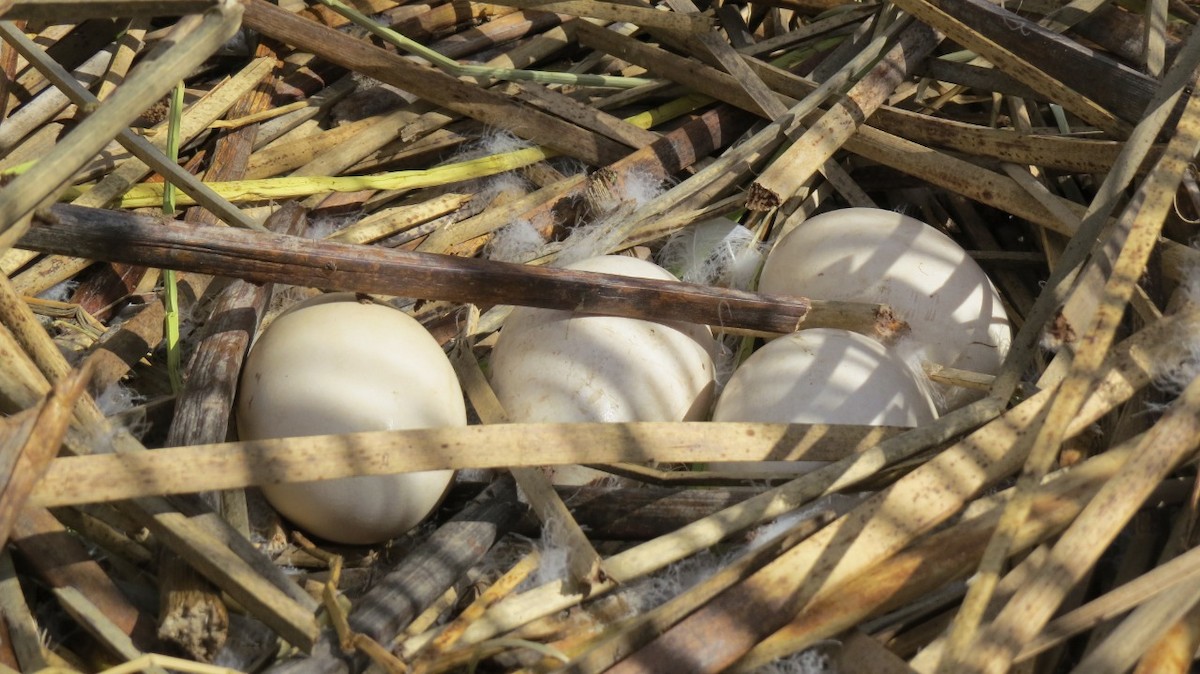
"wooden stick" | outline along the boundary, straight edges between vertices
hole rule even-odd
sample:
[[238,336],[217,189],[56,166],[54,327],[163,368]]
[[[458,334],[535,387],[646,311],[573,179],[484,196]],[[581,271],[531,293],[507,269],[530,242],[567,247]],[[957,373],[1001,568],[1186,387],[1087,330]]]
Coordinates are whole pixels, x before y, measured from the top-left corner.
[[49,211],[48,222],[25,235],[20,245],[33,249],[238,278],[253,282],[277,282],[360,292],[486,304],[515,304],[662,320],[676,320],[788,333],[804,327],[857,325],[870,335],[888,340],[903,324],[884,306],[845,302],[820,302],[801,298],[766,295],[673,282],[536,267],[311,240],[239,230],[162,225],[158,219],[57,204]]
[[58,20],[67,15],[75,22],[82,22],[87,19],[135,16],[176,16],[201,13],[217,5],[217,0],[88,0],[84,2],[76,2],[69,0],[11,0],[0,9],[0,16],[9,21],[22,20],[45,21]]

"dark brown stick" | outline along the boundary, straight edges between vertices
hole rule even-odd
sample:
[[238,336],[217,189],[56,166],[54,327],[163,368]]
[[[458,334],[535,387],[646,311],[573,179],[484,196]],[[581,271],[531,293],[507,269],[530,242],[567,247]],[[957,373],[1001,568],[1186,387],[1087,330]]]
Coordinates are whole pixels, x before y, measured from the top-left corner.
[[59,19],[68,15],[74,23],[87,19],[107,19],[113,17],[152,16],[176,16],[186,14],[200,13],[217,4],[214,0],[91,0],[85,3],[57,0],[13,0],[9,2],[0,2],[0,14],[7,20],[24,19],[38,21]]
[[886,307],[857,303],[822,303],[799,297],[774,296],[682,283],[546,268],[311,240],[288,236],[183,225],[165,226],[160,220],[105,210],[56,205],[38,218],[40,222],[19,243],[23,248],[239,278],[256,283],[276,282],[328,289],[483,304],[509,304],[660,320],[673,320],[787,334],[807,323],[806,327],[857,324],[866,332],[888,337],[902,327]]
[[1141,120],[1146,107],[1158,86],[1154,79],[1108,58],[1101,54],[998,5],[978,0],[933,0],[930,4],[965,23],[978,32],[1029,62],[1035,64],[1053,78],[1065,83],[1125,121],[1135,123]]

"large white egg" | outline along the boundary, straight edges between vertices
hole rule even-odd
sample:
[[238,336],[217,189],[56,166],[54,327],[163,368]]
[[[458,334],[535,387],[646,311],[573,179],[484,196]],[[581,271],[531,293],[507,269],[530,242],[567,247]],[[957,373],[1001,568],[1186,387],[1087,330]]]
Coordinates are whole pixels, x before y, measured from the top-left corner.
[[[892,211],[868,208],[848,208],[825,213],[806,220],[776,243],[767,258],[759,284],[761,292],[807,296],[814,299],[887,303],[911,326],[911,337],[927,361],[993,375],[998,371],[1011,342],[1011,327],[999,295],[982,269],[949,237],[920,221]],[[975,394],[962,390],[951,392],[948,406],[959,404]]]
[[[566,311],[526,308],[516,308],[506,321],[491,356],[491,383],[511,422],[615,422],[699,420],[707,417],[714,383],[714,340],[707,326],[595,315],[581,315]],[[670,280],[675,278],[656,264],[626,256],[599,256],[568,265],[569,269]],[[554,477],[559,484],[591,480],[597,473],[559,470]]]
[[[772,340],[755,352],[735,370],[716,403],[712,420],[773,423],[842,424],[914,427],[934,420],[938,417],[932,398],[920,378],[901,357],[870,338],[849,331],[833,329],[808,329]],[[718,465],[716,469],[739,471],[758,468],[786,472],[799,468],[811,469],[814,462],[733,462]]]
[[[465,405],[455,372],[438,343],[416,320],[389,306],[358,302],[351,293],[338,293],[303,302],[278,317],[254,343],[242,373],[236,414],[239,436],[246,440],[358,432],[466,425]],[[338,543],[367,544],[388,540],[416,526],[436,508],[452,481],[452,470],[380,476],[366,476],[307,483],[263,486],[264,495],[283,516],[315,535]]]

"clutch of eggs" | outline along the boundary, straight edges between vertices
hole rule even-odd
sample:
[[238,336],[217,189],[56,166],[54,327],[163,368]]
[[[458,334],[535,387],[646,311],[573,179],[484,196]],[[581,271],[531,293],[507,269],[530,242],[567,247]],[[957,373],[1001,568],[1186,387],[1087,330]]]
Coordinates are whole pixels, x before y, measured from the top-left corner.
[[[759,290],[765,293],[799,295],[822,300],[886,303],[911,326],[911,343],[917,347],[924,359],[943,365],[989,374],[997,373],[1011,342],[1011,327],[1000,297],[983,270],[948,236],[918,220],[892,211],[869,208],[846,208],[810,217],[780,239],[769,253],[760,278]],[[979,395],[975,392],[945,388],[944,410],[956,407]]]
[[[491,383],[511,422],[613,422],[701,420],[707,417],[714,385],[714,340],[707,326],[598,315],[582,315],[560,310],[516,308],[504,324],[491,356]],[[609,255],[590,258],[568,265],[568,269],[675,281],[675,277],[658,265],[632,257]],[[598,471],[560,465],[551,476],[558,484],[582,484],[604,475]]]
[[[414,318],[386,305],[359,302],[352,293],[334,293],[300,303],[279,316],[255,341],[242,372],[236,415],[239,436],[244,440],[465,425],[466,413],[461,389],[453,368],[436,340]],[[268,485],[261,488],[269,502],[285,517],[307,532],[340,544],[371,544],[399,536],[418,524],[438,506],[453,478],[452,470],[377,476],[364,476],[305,483]]]

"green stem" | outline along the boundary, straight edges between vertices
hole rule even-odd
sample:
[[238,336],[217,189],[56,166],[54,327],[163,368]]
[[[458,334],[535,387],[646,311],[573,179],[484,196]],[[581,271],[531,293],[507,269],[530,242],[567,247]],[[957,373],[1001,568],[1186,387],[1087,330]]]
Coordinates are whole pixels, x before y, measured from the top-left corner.
[[[179,306],[176,275],[174,270],[163,270],[164,332],[166,344],[168,373],[172,392],[178,395],[182,390],[183,383],[181,359]],[[168,126],[167,153],[170,161],[177,162],[179,155],[179,130],[184,100],[184,86],[181,80],[174,88],[170,108],[170,116]],[[173,184],[168,181],[164,183],[162,204],[164,214],[174,218],[175,208],[175,189]]]

